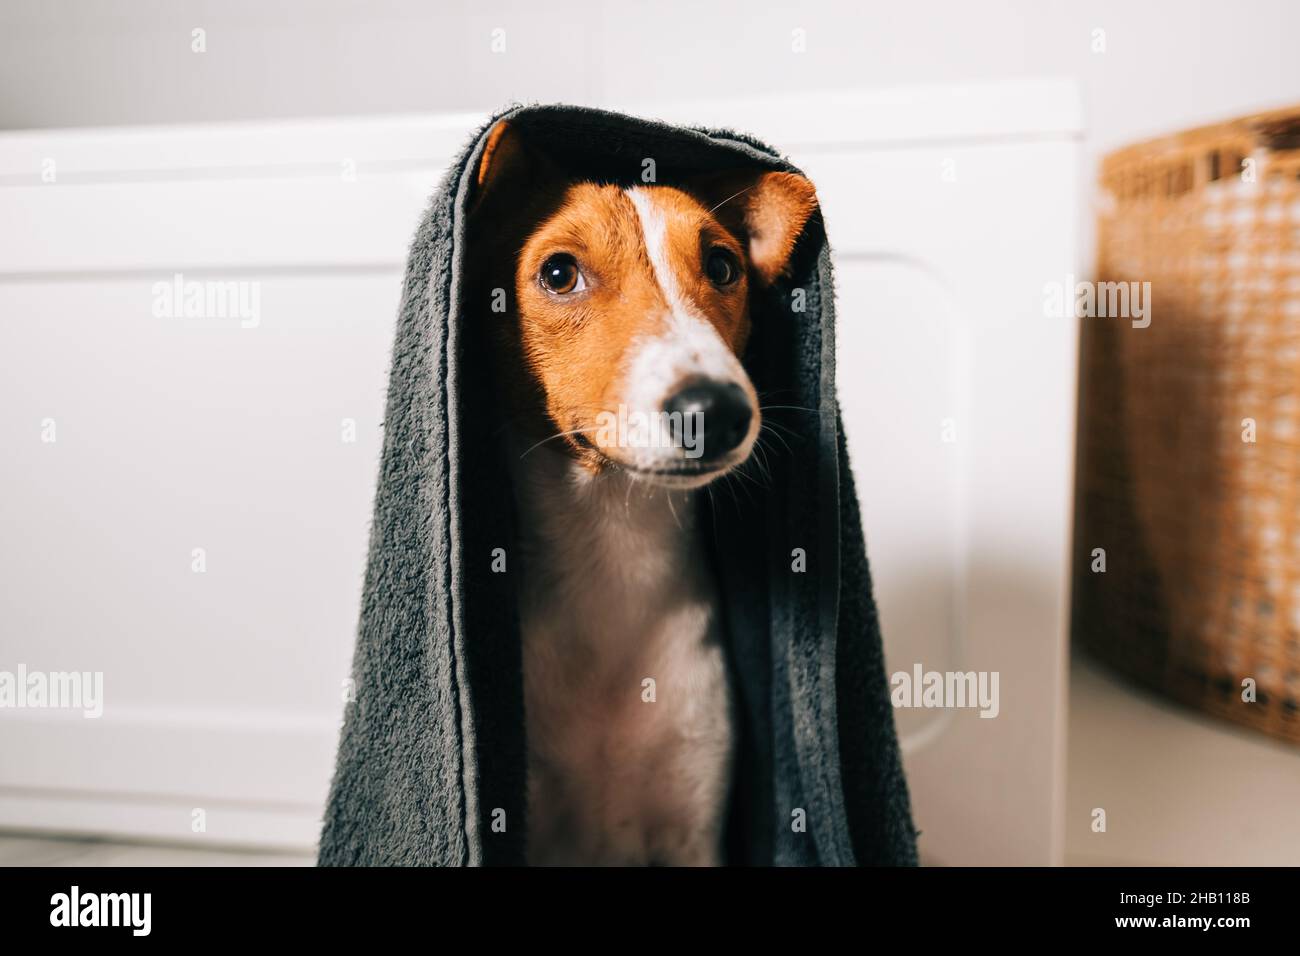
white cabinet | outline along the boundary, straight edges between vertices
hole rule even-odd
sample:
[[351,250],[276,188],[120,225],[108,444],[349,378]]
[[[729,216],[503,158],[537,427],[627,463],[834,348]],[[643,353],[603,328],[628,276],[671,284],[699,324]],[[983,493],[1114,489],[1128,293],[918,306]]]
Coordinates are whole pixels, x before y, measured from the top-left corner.
[[[406,245],[442,167],[481,119],[453,116],[160,129],[0,134],[0,633],[0,668],[103,670],[108,708],[98,721],[51,711],[0,711],[0,826],[260,844],[310,845],[327,787],[359,602],[389,351]],[[1075,270],[1078,104],[1070,84],[1022,84],[687,104],[630,111],[748,130],[786,150],[816,181],[837,261],[839,384],[891,669],[999,671],[1000,713],[898,711],[924,859],[941,863],[1060,863],[1068,548],[1072,475],[1076,327],[1042,315],[1042,286]],[[182,321],[155,315],[156,283],[185,278],[256,283],[258,321]],[[43,421],[56,422],[57,442],[42,442]],[[206,833],[193,832],[194,810],[205,810]],[[40,181],[52,159],[56,182]]]
[[[407,244],[441,169],[476,120],[453,118],[0,135],[0,580],[0,669],[103,671],[105,708],[99,720],[64,711],[0,709],[0,826],[265,845],[310,846],[315,840],[333,761],[356,624],[380,442],[387,370]],[[169,314],[159,295],[179,279],[242,283],[257,316],[193,319]],[[55,182],[40,181],[52,160]],[[41,440],[51,421],[56,441]]]

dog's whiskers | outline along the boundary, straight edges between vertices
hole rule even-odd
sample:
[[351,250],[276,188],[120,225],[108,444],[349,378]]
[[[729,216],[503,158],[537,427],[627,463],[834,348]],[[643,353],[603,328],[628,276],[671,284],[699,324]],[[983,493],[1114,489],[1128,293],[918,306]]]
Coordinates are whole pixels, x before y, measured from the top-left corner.
[[524,451],[520,456],[521,461],[527,455],[537,448],[554,440],[574,435],[588,434],[597,430],[595,429],[575,429],[573,430],[560,432],[550,436],[534,444]]
[[682,530],[682,525],[673,503],[673,496],[670,490],[666,495],[669,509],[679,530]]
[[732,200],[754,188],[754,186],[752,185],[742,189],[728,197],[710,209],[709,212],[711,214],[715,212],[724,205],[725,205]]
[[[764,421],[760,428],[760,440],[765,433],[769,434],[776,439],[781,442],[787,453],[793,453],[789,443],[774,429],[777,427],[775,423]],[[797,437],[797,433],[790,429],[784,429]]]

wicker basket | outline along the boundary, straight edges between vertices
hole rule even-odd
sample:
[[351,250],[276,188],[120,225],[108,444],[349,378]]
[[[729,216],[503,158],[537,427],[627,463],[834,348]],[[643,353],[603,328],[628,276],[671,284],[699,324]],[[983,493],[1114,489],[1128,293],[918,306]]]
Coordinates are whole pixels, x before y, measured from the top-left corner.
[[[1098,281],[1150,282],[1150,326],[1138,329],[1123,318],[1081,318],[1081,388],[1075,548],[1074,636],[1096,656],[1140,682],[1189,705],[1293,742],[1300,742],[1300,108],[1258,115],[1142,144],[1112,154],[1103,162]],[[1256,701],[1243,700],[1244,679],[1255,680]],[[1094,548],[1105,549],[1105,573],[1095,570]]]

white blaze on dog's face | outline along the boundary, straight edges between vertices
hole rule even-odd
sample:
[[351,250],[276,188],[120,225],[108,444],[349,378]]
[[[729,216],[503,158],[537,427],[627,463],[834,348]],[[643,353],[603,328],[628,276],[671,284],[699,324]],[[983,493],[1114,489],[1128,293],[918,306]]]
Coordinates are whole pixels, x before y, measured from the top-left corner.
[[[814,189],[805,177],[784,173],[744,171],[703,176],[680,188],[664,186],[623,187],[586,182],[558,184],[562,198],[525,240],[515,266],[518,328],[525,363],[543,393],[548,416],[565,436],[576,458],[595,471],[614,465],[652,483],[677,487],[699,487],[742,463],[750,454],[761,426],[757,395],[740,359],[750,332],[751,289],[770,284],[786,266],[796,240],[816,205]],[[525,153],[516,142],[505,150],[490,148],[489,155],[511,155],[517,164]]]

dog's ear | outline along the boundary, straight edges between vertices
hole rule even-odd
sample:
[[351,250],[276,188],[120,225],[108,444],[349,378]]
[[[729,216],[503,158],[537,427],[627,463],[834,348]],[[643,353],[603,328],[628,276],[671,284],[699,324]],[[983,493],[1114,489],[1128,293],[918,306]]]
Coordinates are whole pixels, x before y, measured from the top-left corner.
[[478,165],[474,183],[474,195],[471,210],[475,212],[487,205],[501,209],[506,204],[523,205],[536,196],[537,192],[549,188],[559,176],[558,167],[529,143],[517,125],[501,119],[488,132]]
[[500,194],[512,182],[519,182],[525,175],[526,157],[521,135],[516,128],[504,120],[499,120],[489,132],[479,162],[475,180],[475,207],[481,206],[488,195]]
[[754,170],[740,170],[705,174],[691,181],[687,186],[705,201],[718,221],[745,243],[751,265],[762,284],[769,285],[787,269],[797,240],[809,220],[817,211],[818,203],[814,185],[805,177],[792,173]]

